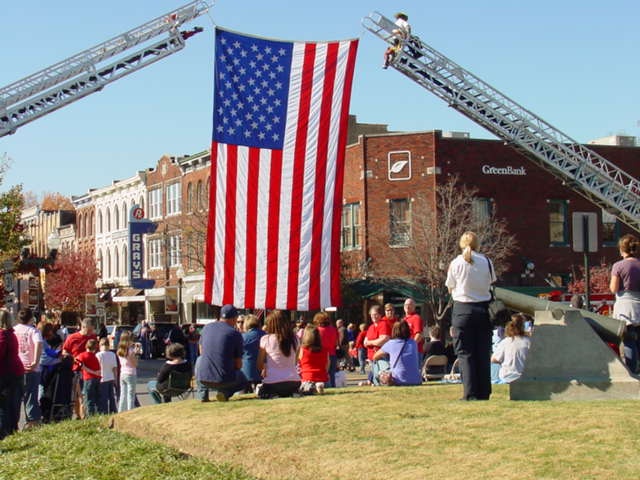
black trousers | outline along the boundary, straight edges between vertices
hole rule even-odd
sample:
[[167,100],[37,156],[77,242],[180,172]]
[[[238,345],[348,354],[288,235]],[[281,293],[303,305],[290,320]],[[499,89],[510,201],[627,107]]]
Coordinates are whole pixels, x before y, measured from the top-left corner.
[[456,331],[454,338],[454,349],[459,360],[459,364],[464,390],[463,399],[468,400],[474,399],[481,400],[488,400],[491,393],[491,376],[490,367],[492,327],[487,310],[487,302],[471,303],[454,302],[452,313],[452,325]]

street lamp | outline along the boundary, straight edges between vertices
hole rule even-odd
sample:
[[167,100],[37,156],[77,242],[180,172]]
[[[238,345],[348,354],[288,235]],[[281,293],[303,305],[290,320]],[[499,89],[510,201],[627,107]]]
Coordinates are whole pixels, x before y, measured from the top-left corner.
[[185,274],[184,267],[180,264],[175,273],[178,281],[178,322],[181,326],[183,323],[183,307],[182,303],[183,303],[182,297],[183,285],[183,281]]

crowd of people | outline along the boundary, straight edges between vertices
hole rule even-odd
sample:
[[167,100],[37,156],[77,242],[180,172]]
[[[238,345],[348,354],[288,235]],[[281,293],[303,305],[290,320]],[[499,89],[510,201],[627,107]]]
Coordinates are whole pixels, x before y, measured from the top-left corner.
[[[339,319],[334,323],[327,312],[317,312],[309,323],[302,317],[293,323],[284,311],[272,310],[263,321],[254,315],[241,315],[232,304],[221,307],[219,321],[208,323],[200,332],[194,324],[180,332],[170,332],[165,340],[165,361],[154,380],[148,383],[149,396],[158,403],[171,401],[170,378],[175,373],[190,378],[194,372],[198,399],[207,402],[213,392],[217,401],[225,401],[238,392],[253,392],[261,399],[325,393],[325,389],[344,385],[345,370],[356,370],[368,376],[364,384],[411,386],[423,383],[422,364],[431,355],[447,355],[449,366],[457,359],[462,379],[464,400],[487,400],[491,394],[491,383],[510,383],[521,376],[530,342],[524,325],[531,322],[522,314],[515,315],[504,331],[493,331],[487,310],[491,285],[495,280],[491,260],[477,252],[477,236],[467,231],[460,239],[461,254],[450,263],[446,280],[453,302],[450,342],[446,342],[440,327],[434,324],[427,332],[413,299],[407,298],[403,304],[404,316],[397,316],[393,304],[372,305],[369,310],[369,320],[358,325]],[[114,353],[110,348],[110,340],[103,334],[98,335],[92,317],[81,319],[79,332],[68,334],[55,318],[44,317],[36,324],[30,308],[19,310],[16,326],[7,311],[0,310],[0,352],[7,360],[0,365],[2,384],[0,412],[2,437],[16,430],[20,411],[24,403],[26,428],[53,419],[71,417],[71,406],[77,418],[103,413],[123,412],[139,405],[136,395],[138,361],[150,347],[147,341],[152,327],[142,320],[136,329],[122,331]],[[59,400],[66,393],[69,401]]]

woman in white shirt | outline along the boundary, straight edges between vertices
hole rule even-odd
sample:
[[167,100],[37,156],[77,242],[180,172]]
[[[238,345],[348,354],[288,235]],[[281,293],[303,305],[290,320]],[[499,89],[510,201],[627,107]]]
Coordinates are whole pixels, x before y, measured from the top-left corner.
[[498,343],[491,359],[492,362],[500,365],[499,380],[497,383],[508,384],[520,378],[524,370],[526,359],[530,346],[530,339],[525,333],[525,323],[528,319],[522,314],[514,314],[511,320],[507,325],[505,331],[505,338]]
[[285,314],[279,310],[274,310],[267,316],[265,327],[267,334],[260,338],[260,349],[258,354],[257,365],[258,370],[262,373],[263,381],[257,392],[259,398],[287,397],[297,393],[300,386],[300,378],[296,367],[298,347],[298,342],[291,323]]
[[462,253],[451,262],[447,275],[446,284],[453,299],[452,325],[455,329],[454,346],[459,362],[464,390],[462,400],[488,400],[491,393],[490,366],[492,327],[487,308],[491,297],[490,286],[496,279],[491,261],[484,255],[477,253],[478,245],[477,235],[468,231],[461,236],[459,243]]

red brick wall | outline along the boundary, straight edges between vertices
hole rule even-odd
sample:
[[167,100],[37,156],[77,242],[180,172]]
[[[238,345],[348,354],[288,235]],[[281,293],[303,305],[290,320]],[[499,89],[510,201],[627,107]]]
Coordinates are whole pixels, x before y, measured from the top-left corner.
[[[369,241],[363,242],[362,259],[370,256],[375,276],[404,276],[404,269],[398,262],[398,251],[388,246],[389,218],[389,207],[385,200],[392,198],[414,198],[412,205],[412,218],[415,223],[423,216],[425,209],[433,209],[435,184],[445,182],[448,175],[457,174],[463,183],[478,189],[479,196],[493,199],[496,214],[507,220],[510,232],[516,235],[520,251],[511,259],[509,271],[502,277],[506,284],[518,285],[523,268],[522,256],[532,260],[537,267],[533,285],[545,285],[544,280],[547,274],[569,273],[573,266],[583,265],[583,254],[571,251],[571,214],[576,211],[597,212],[600,226],[601,213],[599,209],[565,186],[553,176],[501,141],[444,138],[437,132],[361,137],[360,143],[347,148],[347,168],[345,172],[345,203],[361,200],[363,234]],[[569,217],[569,246],[550,246],[548,199],[567,200]],[[640,148],[622,147],[589,146],[596,151],[634,176],[640,176]],[[412,177],[406,181],[390,181],[387,176],[389,151],[410,150],[412,162]],[[590,255],[590,263],[611,262],[618,258],[617,247],[604,247],[599,240],[599,252]],[[526,175],[493,175],[482,172],[483,165],[501,168],[524,168]],[[416,200],[416,191],[427,197],[426,206]],[[437,176],[426,171],[431,167],[439,167],[441,171]],[[354,252],[343,252],[343,258],[353,257]],[[367,179],[362,173],[366,170],[370,172]],[[623,226],[621,235],[630,230]]]

